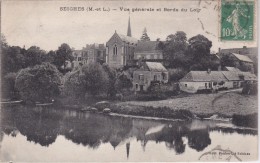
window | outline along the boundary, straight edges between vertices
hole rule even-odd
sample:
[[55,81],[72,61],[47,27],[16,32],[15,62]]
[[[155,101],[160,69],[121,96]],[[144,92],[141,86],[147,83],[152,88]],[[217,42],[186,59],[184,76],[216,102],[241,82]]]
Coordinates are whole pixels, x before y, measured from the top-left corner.
[[117,45],[115,44],[113,48],[113,55],[117,55]]
[[82,57],[78,57],[78,61],[82,61]]
[[185,87],[187,87],[187,84],[185,84]]
[[212,83],[209,83],[209,88],[212,88]]
[[139,75],[139,80],[142,81],[144,81],[144,75],[142,74]]
[[207,90],[207,83],[205,83],[205,87]]
[[167,80],[167,73],[162,72],[164,73],[162,73],[163,80]]
[[154,75],[154,81],[157,81],[157,75]]
[[136,89],[138,89],[138,84],[136,84]]

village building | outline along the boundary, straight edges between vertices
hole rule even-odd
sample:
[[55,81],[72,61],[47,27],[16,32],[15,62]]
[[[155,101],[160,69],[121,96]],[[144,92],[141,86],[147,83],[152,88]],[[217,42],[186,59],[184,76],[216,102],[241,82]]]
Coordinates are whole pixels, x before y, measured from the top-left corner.
[[86,47],[83,47],[82,50],[72,50],[72,55],[74,59],[72,62],[67,62],[67,67],[72,69],[76,67],[81,66],[85,64],[94,63],[98,63],[96,62],[103,63],[105,60],[105,49],[106,51],[104,44],[99,44],[93,43],[95,44],[87,44]]
[[106,44],[106,62],[110,67],[119,68],[123,67],[124,66],[131,66],[135,64],[134,59],[134,51],[137,45],[138,40],[136,38],[132,37],[131,30],[130,21],[130,17],[129,19],[128,26],[127,35],[123,35],[118,33],[115,31],[115,32],[111,38],[110,38]]
[[191,93],[195,93],[202,90],[209,90],[228,89],[239,88],[243,87],[244,82],[245,83],[252,83],[257,81],[257,76],[249,72],[243,72],[236,68],[232,67],[227,67],[225,68],[229,71],[209,71],[211,70],[205,71],[191,71],[182,78],[179,82],[180,89],[183,91]]
[[226,78],[221,71],[213,71],[207,70],[209,71],[191,71],[187,74],[181,79],[179,81],[179,85],[181,90],[185,92],[194,93],[195,93],[201,90],[211,90],[215,88],[215,89],[217,88],[217,84],[220,85],[223,83],[227,82],[227,80]]
[[85,47],[81,50],[84,51],[87,56],[87,64],[91,63],[95,63],[99,62],[100,63],[104,63],[105,61],[105,53],[106,49],[104,44],[99,44],[93,43],[95,44],[93,44],[88,45],[87,43],[86,47]]
[[168,81],[168,72],[167,70],[161,63],[157,62],[144,62],[143,64],[138,70],[134,71],[133,76],[133,82],[134,90],[137,91],[147,91],[152,82],[167,83]]
[[243,69],[249,71],[247,72],[255,73],[256,69],[257,69],[258,53],[258,48],[256,47],[248,47],[244,46],[241,48],[235,48],[221,49],[219,48],[218,56],[220,56],[220,58],[226,55],[231,56],[234,60],[237,68],[239,68],[243,67]]
[[138,41],[137,46],[134,53],[134,58],[137,62],[139,60],[153,62],[162,62],[163,60],[163,52],[161,47],[160,46],[161,42],[159,41]]

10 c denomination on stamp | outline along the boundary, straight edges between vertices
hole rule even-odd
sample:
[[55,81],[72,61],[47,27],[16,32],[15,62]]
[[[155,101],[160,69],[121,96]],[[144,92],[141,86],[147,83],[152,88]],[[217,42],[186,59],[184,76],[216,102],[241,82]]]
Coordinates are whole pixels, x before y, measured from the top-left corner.
[[221,40],[226,41],[252,41],[254,38],[254,16],[255,12],[254,11],[255,5],[255,1],[253,0],[222,0],[221,3],[221,26],[220,30]]

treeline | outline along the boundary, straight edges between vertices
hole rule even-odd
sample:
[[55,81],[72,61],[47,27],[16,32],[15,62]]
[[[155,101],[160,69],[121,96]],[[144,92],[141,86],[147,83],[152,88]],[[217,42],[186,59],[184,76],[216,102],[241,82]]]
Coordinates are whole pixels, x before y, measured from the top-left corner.
[[160,42],[159,47],[163,50],[164,64],[169,71],[170,81],[177,81],[183,77],[186,73],[192,70],[196,70],[205,71],[209,69],[214,70],[218,70],[220,63],[216,56],[211,54],[210,50],[212,46],[212,42],[202,35],[197,35],[188,39],[185,32],[181,31],[177,31],[175,34],[171,34],[167,37],[165,42]]
[[117,93],[122,93],[125,89],[129,89],[133,86],[129,76],[125,75],[123,71],[112,69],[105,64],[102,65],[98,63],[86,65],[79,67],[73,71],[67,67],[67,62],[73,61],[72,50],[69,45],[64,43],[55,51],[51,51],[47,52],[35,46],[33,46],[27,49],[16,46],[9,46],[6,41],[3,35],[1,37],[2,52],[1,65],[2,72],[1,73],[1,91],[2,99],[21,99],[27,102],[48,102],[62,95],[70,96],[76,99],[84,99],[86,94],[93,96],[105,96],[113,99]]

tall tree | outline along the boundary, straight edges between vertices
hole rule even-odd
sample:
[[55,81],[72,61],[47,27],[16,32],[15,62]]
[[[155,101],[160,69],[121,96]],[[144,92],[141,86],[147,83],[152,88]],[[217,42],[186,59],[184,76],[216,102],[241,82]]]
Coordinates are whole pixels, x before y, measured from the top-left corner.
[[26,66],[24,67],[34,66],[38,64],[41,64],[44,60],[46,56],[46,52],[38,47],[36,46],[32,46],[28,49],[27,49],[24,55],[25,57],[25,64]]
[[209,55],[210,55],[210,49],[212,46],[212,42],[205,37],[205,36],[198,34],[200,35],[197,35],[193,37],[188,40],[189,46],[188,44],[189,52],[193,57],[193,58],[195,61],[199,61],[205,57]]
[[61,45],[56,52],[53,63],[59,68],[61,68],[63,65],[63,69],[67,68],[66,67],[66,61],[73,61],[72,50],[68,44],[65,43],[61,44]]
[[18,90],[20,94],[22,99],[26,101],[31,101],[36,102],[34,101],[46,102],[58,96],[60,92],[61,78],[61,76],[59,72],[55,66],[49,63],[41,63],[43,64],[32,66],[34,67],[29,67],[20,71],[16,77],[15,86]]
[[163,48],[163,53],[165,61],[165,65],[168,67],[185,67],[185,65],[189,62],[189,58],[186,55],[187,46],[188,46],[186,34],[182,31],[178,31],[174,34],[169,35],[166,39],[166,42]]

